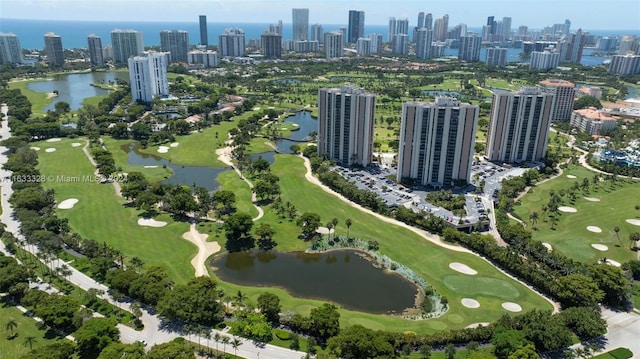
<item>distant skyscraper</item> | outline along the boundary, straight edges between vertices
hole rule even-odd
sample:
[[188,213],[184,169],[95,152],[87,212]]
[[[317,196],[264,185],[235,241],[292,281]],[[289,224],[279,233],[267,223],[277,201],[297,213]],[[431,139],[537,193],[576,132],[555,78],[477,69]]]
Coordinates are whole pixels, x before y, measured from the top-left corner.
[[64,51],[61,38],[59,35],[55,35],[53,32],[49,32],[44,36],[45,48],[45,52],[47,56],[47,60],[50,66],[58,66],[60,67],[64,65]]
[[485,62],[488,66],[503,67],[506,65],[507,52],[507,48],[488,48],[486,52],[486,58]]
[[153,52],[142,56],[133,56],[128,59],[128,66],[130,79],[132,99],[134,101],[151,102],[155,96],[169,96],[169,90],[167,74],[168,61],[169,53],[161,53]]
[[494,93],[490,115],[490,124],[488,129],[486,155],[490,161],[516,162],[533,161],[540,161],[545,157],[549,131],[553,109],[554,95],[534,89],[524,88],[517,92],[500,92]]
[[392,41],[392,52],[395,54],[406,55],[408,54],[409,42],[409,36],[406,34],[400,33],[394,35]]
[[462,36],[460,40],[460,45],[458,55],[458,59],[468,62],[476,62],[480,60],[480,53],[482,38],[473,34],[465,36]]
[[375,121],[375,108],[376,96],[362,89],[351,86],[344,86],[340,88],[324,88],[319,90],[318,109],[318,154],[329,158],[344,165],[354,165],[367,166],[372,162],[373,142],[373,133]]
[[161,48],[162,51],[171,53],[171,62],[187,62],[187,56],[189,48],[189,39],[187,31],[179,30],[165,30],[160,32]]
[[111,42],[113,50],[113,58],[115,63],[127,63],[129,57],[134,56],[138,56],[144,52],[143,38],[142,33],[134,30],[124,30],[116,29],[111,32]]
[[371,40],[371,53],[375,54],[380,52],[382,49],[382,41],[383,37],[382,34],[372,33],[374,34],[369,34],[368,36]]
[[293,36],[293,40],[308,40],[309,16],[309,9],[307,8],[298,9],[294,8],[292,11]]
[[428,29],[431,30],[433,29],[433,17],[431,13],[427,13],[425,16],[424,22],[424,26],[423,27]]
[[334,58],[339,58],[344,56],[344,35],[341,31],[333,31],[325,33],[324,46],[326,57],[327,59]]
[[448,14],[446,14],[441,18],[439,18],[435,20],[433,28],[434,32],[434,41],[444,41],[447,39],[448,27]]
[[547,70],[556,68],[559,64],[560,58],[560,54],[557,52],[553,52],[545,51],[539,52],[535,51],[531,53],[530,65],[530,69]]
[[502,22],[502,26],[501,31],[502,29],[502,40],[509,40],[511,37],[511,26],[512,18],[510,17],[503,17]]
[[358,56],[367,56],[371,55],[372,39],[370,38],[359,38],[356,43],[356,52]]
[[389,19],[388,31],[389,41],[393,41],[394,36],[398,34],[409,34],[409,23],[408,19],[396,19],[394,16]]
[[582,30],[578,29],[575,33],[568,36],[563,39],[559,44],[561,57],[561,61],[563,61],[575,63],[579,63],[581,60],[583,50],[586,41],[586,37]]
[[626,54],[628,55],[614,55],[609,66],[609,72],[621,75],[629,75],[640,74],[640,56],[638,55]]
[[571,22],[569,19],[565,19],[564,26],[564,35],[568,35],[570,34]]
[[241,29],[229,29],[231,28],[225,30],[223,34],[219,35],[219,44],[220,56],[225,57],[245,57],[245,32]]
[[261,36],[261,51],[263,55],[267,58],[280,58],[282,53],[282,36],[274,32],[264,32]]
[[393,38],[393,37],[396,33],[397,29],[397,21],[395,17],[391,17],[389,18],[388,29],[388,41],[391,42]]
[[323,42],[324,44],[324,35],[323,26],[319,24],[315,24],[311,26],[311,40],[313,41],[317,41],[322,44]]
[[497,26],[497,24],[495,20],[494,21],[495,17],[494,16],[490,16],[488,17],[487,18],[487,22],[486,24],[488,28],[490,34],[495,34]]
[[348,32],[347,41],[350,43],[354,43],[360,38],[364,36],[364,29],[365,15],[364,11],[350,10],[349,15]]
[[415,26],[419,29],[424,28],[425,26],[425,13],[423,12],[419,12],[418,17],[417,26]]
[[188,53],[188,64],[201,64],[204,68],[213,67],[218,67],[218,56],[217,52],[209,50],[205,51],[198,50],[192,51]]
[[620,55],[624,55],[630,52],[636,54],[638,54],[638,41],[637,37],[633,36],[623,36],[622,40],[620,42],[619,49],[619,53]]
[[435,102],[406,102],[403,106],[399,143],[397,180],[412,179],[423,185],[448,186],[459,180],[469,182],[473,156],[476,129],[479,112],[479,107],[465,103],[461,103],[457,99],[449,97],[436,97]]
[[430,55],[432,43],[433,31],[426,28],[422,28],[417,31],[415,52],[418,59],[426,60],[430,58]]
[[207,46],[208,46],[208,39],[207,20],[206,15],[201,15],[199,16],[200,36],[200,45]]
[[575,84],[565,80],[553,79],[549,79],[540,82],[542,89],[546,92],[555,95],[555,99],[552,117],[552,121],[569,121],[573,110],[575,95]]
[[103,51],[102,47],[101,38],[93,34],[92,34],[87,37],[88,43],[88,48],[90,60],[92,66],[103,66],[105,63],[103,55]]
[[19,64],[23,62],[22,50],[19,39],[15,34],[11,33],[0,33],[0,64],[4,64],[11,63]]

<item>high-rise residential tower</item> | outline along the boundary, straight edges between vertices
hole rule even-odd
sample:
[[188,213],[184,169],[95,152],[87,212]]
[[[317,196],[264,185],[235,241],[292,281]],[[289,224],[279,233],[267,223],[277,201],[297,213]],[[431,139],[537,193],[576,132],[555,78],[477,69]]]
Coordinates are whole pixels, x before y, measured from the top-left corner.
[[171,53],[171,62],[187,62],[187,57],[189,49],[189,37],[187,31],[179,30],[165,30],[160,32],[161,49],[162,51]]
[[433,31],[426,28],[419,28],[416,33],[416,44],[415,51],[417,59],[426,60],[430,58],[433,34]]
[[275,32],[271,32],[265,31],[261,36],[261,51],[263,55],[267,58],[280,58],[282,54],[282,36]]
[[530,67],[532,69],[547,70],[556,68],[559,64],[560,58],[560,54],[557,52],[544,51],[540,52],[535,51],[531,52]]
[[208,36],[207,23],[207,19],[206,15],[200,15],[199,18],[200,39],[200,45],[207,46],[208,46]]
[[482,38],[472,33],[470,35],[462,36],[460,39],[460,44],[458,54],[458,59],[468,62],[476,62],[480,60],[480,53]]
[[486,52],[486,58],[485,63],[489,66],[502,67],[506,66],[507,52],[507,48],[488,48]]
[[336,30],[329,32],[325,33],[324,40],[324,46],[326,57],[327,59],[334,58],[339,58],[344,56],[344,35],[342,31]]
[[113,58],[115,63],[127,63],[129,57],[139,55],[144,52],[143,38],[142,33],[134,30],[124,30],[116,29],[111,32],[111,41],[113,52]]
[[417,28],[420,29],[425,27],[425,13],[423,12],[419,12],[418,15]]
[[545,157],[549,131],[553,109],[555,95],[530,88],[524,88],[517,92],[502,92],[494,93],[490,115],[486,153],[489,161],[515,162],[534,161],[540,161]]
[[293,38],[293,40],[300,40],[304,41],[308,40],[309,16],[309,8],[293,8],[292,11]]
[[354,165],[367,166],[372,162],[373,142],[373,133],[375,121],[375,108],[376,96],[362,89],[349,85],[339,88],[324,88],[319,90],[318,109],[318,154],[329,158],[341,164],[349,166]]
[[22,50],[19,39],[15,34],[11,33],[0,33],[0,64],[12,63],[19,64],[23,62]]
[[503,17],[502,22],[502,26],[501,30],[502,34],[502,39],[503,41],[507,41],[512,38],[511,37],[511,26],[512,18],[510,17]]
[[366,36],[371,39],[371,53],[376,54],[374,53],[378,53],[383,50],[382,49],[382,43],[383,35],[381,34],[373,33]]
[[103,55],[103,50],[101,41],[100,37],[93,34],[90,34],[87,39],[88,43],[88,48],[90,60],[92,66],[103,66],[105,63]]
[[424,22],[424,26],[422,27],[432,30],[433,28],[433,17],[431,13],[427,13],[425,16]]
[[151,102],[155,96],[169,96],[169,89],[167,73],[169,53],[152,52],[141,56],[133,56],[128,59],[128,66],[130,79],[132,100],[136,101]]
[[45,52],[47,56],[47,61],[50,66],[56,66],[60,67],[64,65],[64,51],[61,38],[59,35],[55,35],[53,32],[49,32],[44,36],[45,48]]
[[575,84],[566,80],[554,79],[550,79],[539,82],[542,89],[546,92],[555,95],[555,100],[552,115],[552,121],[569,121],[573,110],[575,95]]
[[324,43],[324,33],[323,26],[320,24],[315,24],[311,26],[311,41],[317,41],[321,44]]
[[625,54],[627,55],[614,55],[609,66],[609,72],[621,75],[629,75],[640,74],[640,55]]
[[586,40],[586,37],[580,28],[576,32],[564,38],[559,42],[558,46],[560,50],[561,61],[566,62],[579,63],[581,59]]
[[355,43],[359,38],[364,37],[364,29],[365,15],[364,11],[350,10],[349,13],[348,31],[348,35],[346,39],[349,43]]
[[220,56],[225,57],[241,57],[245,56],[245,32],[241,29],[232,29],[230,28],[225,30],[223,34],[219,35],[219,48]]
[[398,154],[398,165],[397,180],[411,179],[423,185],[439,186],[449,186],[459,181],[469,182],[474,151],[475,135],[479,112],[479,106],[462,103],[455,98],[447,97],[436,97],[435,102],[406,102],[403,106]]

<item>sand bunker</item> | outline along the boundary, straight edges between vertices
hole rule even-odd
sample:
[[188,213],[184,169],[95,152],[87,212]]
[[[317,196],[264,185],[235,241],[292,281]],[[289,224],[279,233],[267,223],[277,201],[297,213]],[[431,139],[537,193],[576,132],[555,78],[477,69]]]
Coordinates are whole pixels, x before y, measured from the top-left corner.
[[542,245],[546,248],[547,248],[548,251],[551,252],[553,251],[553,249],[551,245],[551,244],[544,242],[546,243],[542,243]]
[[466,327],[464,328],[469,328],[471,329],[480,327],[484,327],[489,325],[492,323],[488,322],[480,322],[476,323],[473,323],[469,325]]
[[71,199],[67,199],[59,203],[57,207],[60,209],[69,209],[73,208],[76,203],[78,203],[79,200],[75,198],[69,198]]
[[174,148],[179,146],[179,143],[177,142],[173,142],[175,143],[171,143],[170,146],[170,147]]
[[600,244],[593,244],[590,246],[597,250],[602,251],[606,251],[608,250],[608,246]]
[[640,226],[640,220],[638,219],[626,219],[626,222],[633,225],[638,226]]
[[158,166],[156,165],[145,165],[144,168],[158,168]]
[[75,142],[70,145],[73,147],[78,147],[82,145],[83,144]]
[[334,231],[334,229],[329,230],[327,227],[317,227],[319,228],[315,231],[318,233],[322,234],[326,234],[333,233]]
[[48,148],[44,150],[46,151],[45,152],[49,153],[57,151],[56,150],[56,148]]
[[614,260],[609,259],[605,259],[605,263],[612,266],[619,267],[622,265],[618,262]]
[[593,202],[600,202],[600,199],[599,198],[589,197],[584,197],[585,200]]
[[578,210],[572,207],[562,206],[561,206],[557,208],[559,209],[558,210],[562,212],[571,213],[576,213],[577,211]]
[[29,148],[35,151],[39,151],[40,149],[40,147],[31,147]]
[[602,231],[603,230],[599,227],[595,226],[588,226],[587,229],[588,231],[596,233],[601,233]]
[[449,264],[449,268],[464,274],[471,275],[476,275],[477,271],[464,264],[456,262],[453,262]]
[[476,300],[468,298],[463,298],[461,301],[463,306],[467,307],[468,308],[478,308],[480,307],[480,303]]
[[506,310],[512,312],[520,312],[522,311],[522,307],[519,304],[511,302],[503,302],[501,306]]
[[158,153],[167,153],[169,149],[169,147],[165,146],[159,146],[159,148],[157,150]]
[[155,219],[145,218],[139,218],[138,221],[138,225],[142,226],[157,227],[163,227],[167,225],[167,222],[161,221],[156,221]]
[[221,246],[216,241],[208,242],[206,240],[208,236],[207,234],[199,233],[196,228],[195,224],[191,224],[189,231],[183,234],[183,238],[195,244],[198,248],[198,252],[196,255],[191,261],[192,266],[194,267],[196,276],[210,276],[207,270],[206,259],[221,250]]
[[575,179],[578,178],[574,175],[567,175],[566,177],[570,179]]
[[46,140],[46,142],[57,142],[61,141],[61,138],[53,138]]

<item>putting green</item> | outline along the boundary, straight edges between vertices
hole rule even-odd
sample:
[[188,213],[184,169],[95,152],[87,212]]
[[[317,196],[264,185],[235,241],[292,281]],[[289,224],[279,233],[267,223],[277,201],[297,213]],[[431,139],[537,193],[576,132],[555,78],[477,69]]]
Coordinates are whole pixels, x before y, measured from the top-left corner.
[[472,277],[457,275],[449,275],[443,278],[443,282],[447,287],[460,295],[471,296],[475,296],[480,295],[496,297],[506,299],[514,299],[519,297],[520,295],[519,291],[511,284],[500,279],[484,277]]

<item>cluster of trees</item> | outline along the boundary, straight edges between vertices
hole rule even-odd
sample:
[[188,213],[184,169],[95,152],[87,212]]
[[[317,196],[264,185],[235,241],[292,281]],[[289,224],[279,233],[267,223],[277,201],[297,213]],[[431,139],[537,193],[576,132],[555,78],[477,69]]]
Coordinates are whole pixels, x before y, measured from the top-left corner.
[[[227,217],[224,222],[223,227],[227,241],[225,244],[226,249],[232,252],[255,248],[255,239],[251,232],[253,228],[253,220],[250,214],[242,212],[237,212]],[[258,239],[258,245],[261,250],[267,250],[272,249],[278,244],[272,239],[276,232],[271,225],[267,223],[261,223],[255,230],[255,234]]]
[[374,211],[378,213],[386,215],[389,214],[389,208],[379,196],[374,192],[367,190],[359,189],[355,184],[350,182],[334,171],[330,171],[324,166],[320,166],[317,171],[318,177],[322,183],[326,185],[335,191],[341,194],[350,200]]
[[415,212],[411,209],[401,206],[394,210],[394,218],[400,221],[429,231],[433,233],[441,234],[443,230],[447,225],[446,221],[440,217],[424,211]]
[[428,192],[425,199],[426,201],[435,205],[446,209],[455,213],[459,212],[460,210],[464,210],[465,203],[466,201],[464,195],[453,195],[452,190],[439,190],[441,191]]

